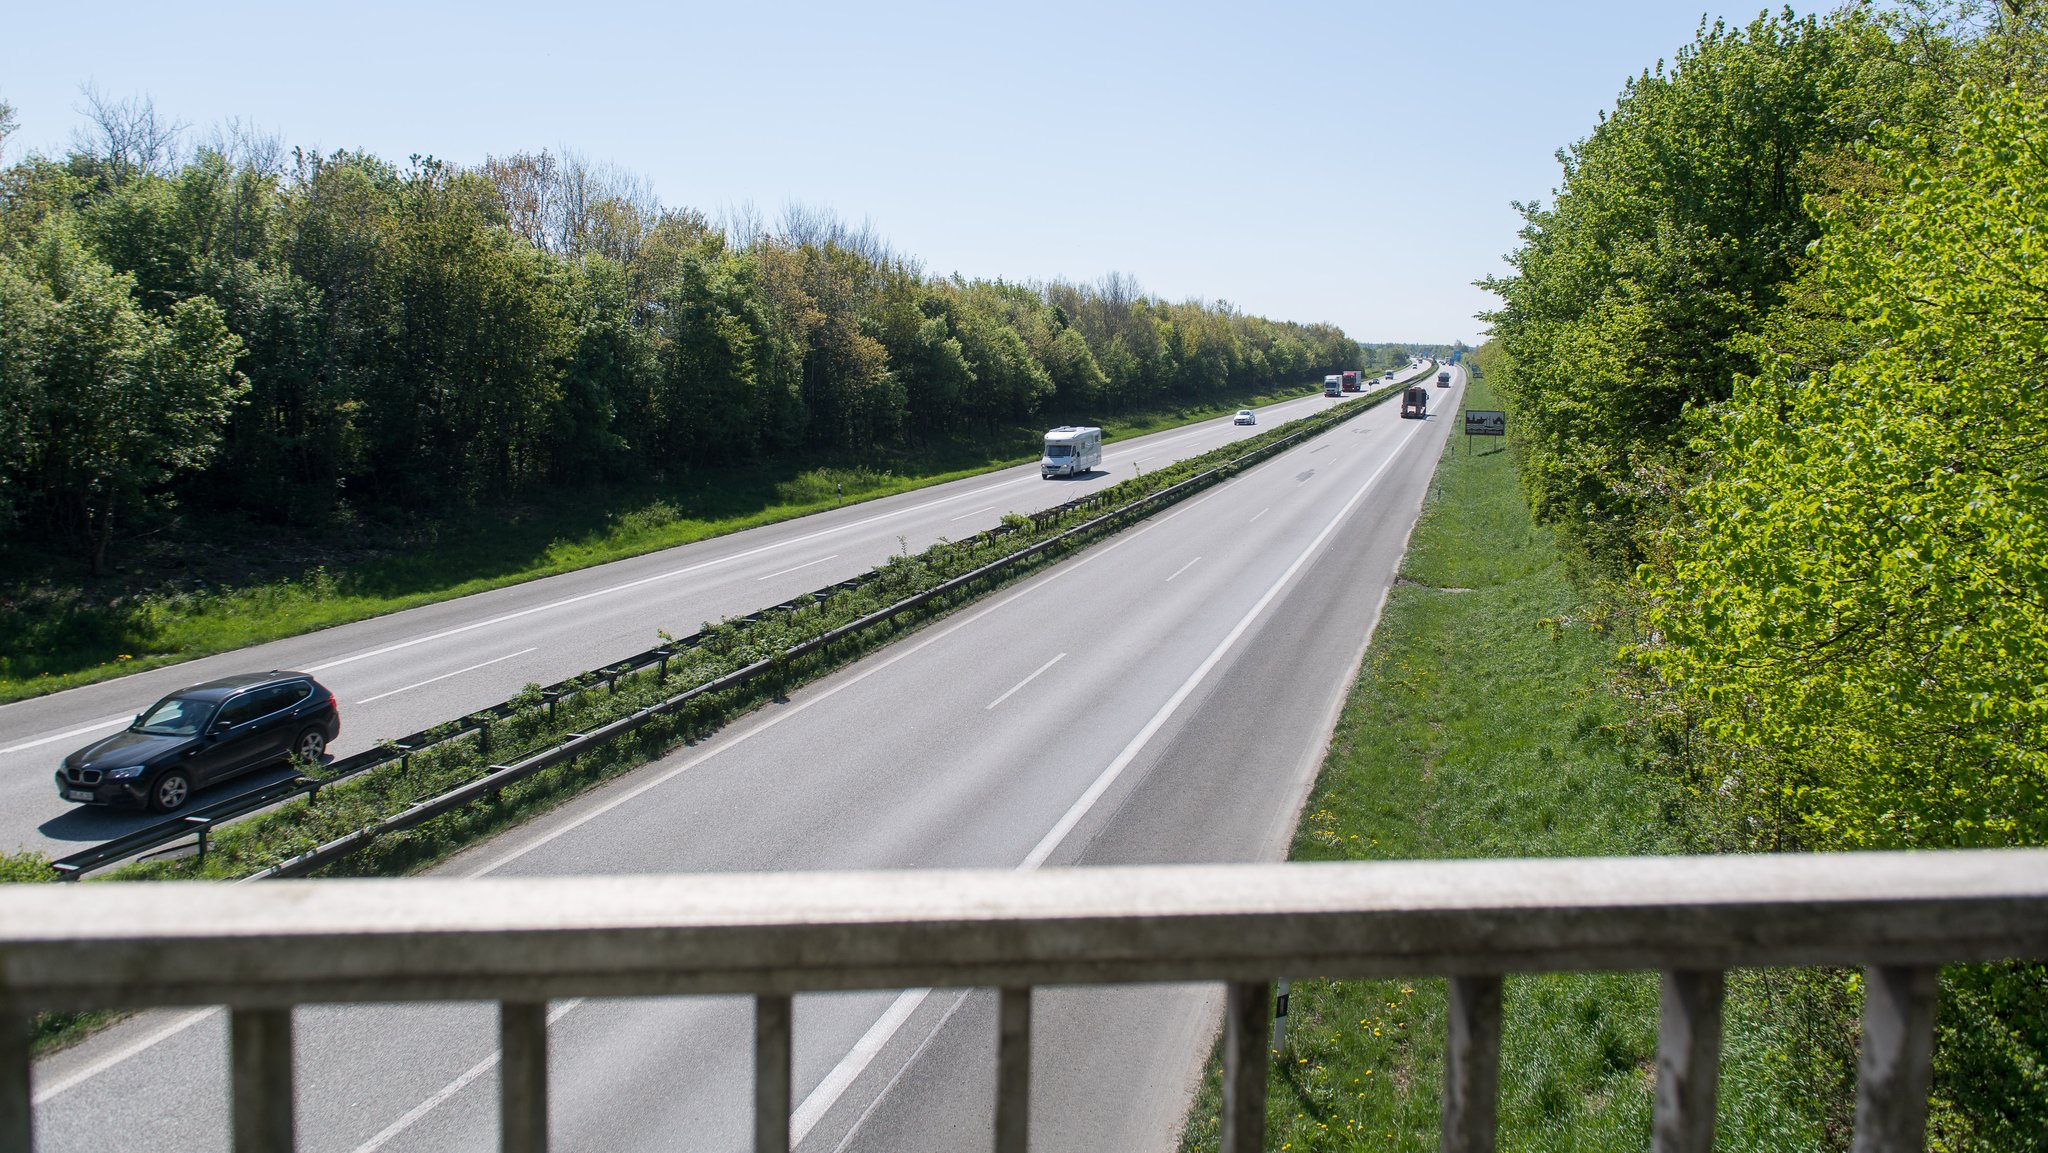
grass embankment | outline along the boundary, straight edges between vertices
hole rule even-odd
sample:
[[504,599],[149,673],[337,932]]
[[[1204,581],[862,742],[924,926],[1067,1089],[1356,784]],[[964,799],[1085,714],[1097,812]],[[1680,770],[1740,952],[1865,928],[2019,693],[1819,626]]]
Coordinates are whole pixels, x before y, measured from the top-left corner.
[[[1600,600],[1574,588],[1549,531],[1531,522],[1506,445],[1454,436],[1438,469],[1436,491],[1424,513],[1292,845],[1296,860],[1402,859],[1641,854],[1677,851],[1665,814],[1675,798],[1628,734],[1605,683],[1620,641]],[[1289,1049],[1269,1078],[1269,1150],[1436,1150],[1445,989],[1438,978],[1395,981],[1298,981],[1292,985]],[[1505,985],[1499,1109],[1502,1150],[1640,1150],[1648,1146],[1658,992],[1656,974],[1511,975]],[[1720,1149],[1825,1148],[1817,1123],[1784,1102],[1765,1049],[1779,1051],[1741,977],[1731,979]],[[1216,1148],[1219,1072],[1214,1061],[1182,1141],[1188,1151]],[[1481,382],[1465,396],[1472,407],[1500,407]]]
[[[221,516],[198,517],[120,544],[116,572],[98,582],[88,580],[71,557],[14,557],[19,575],[0,585],[0,703],[583,568],[988,472],[1033,458],[1042,429],[1020,427],[854,462],[779,462],[698,472],[669,481],[555,495],[486,510],[458,510],[405,525],[334,524],[290,533]],[[1295,388],[1101,420],[1107,440],[1121,440],[1217,417],[1238,408],[1311,394],[1320,385]]]

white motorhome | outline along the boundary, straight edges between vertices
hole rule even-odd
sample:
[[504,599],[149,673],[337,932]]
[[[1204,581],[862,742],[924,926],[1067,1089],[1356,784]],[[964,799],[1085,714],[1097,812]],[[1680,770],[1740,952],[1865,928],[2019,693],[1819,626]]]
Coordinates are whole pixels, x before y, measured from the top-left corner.
[[1102,437],[1100,427],[1063,426],[1049,431],[1045,437],[1041,466],[1042,478],[1085,474],[1100,465]]

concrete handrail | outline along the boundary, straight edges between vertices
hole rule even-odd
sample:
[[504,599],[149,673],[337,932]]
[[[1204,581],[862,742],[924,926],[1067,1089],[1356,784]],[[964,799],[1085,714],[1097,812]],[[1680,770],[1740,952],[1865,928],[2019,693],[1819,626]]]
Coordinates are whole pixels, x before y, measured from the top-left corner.
[[[1257,1150],[1263,1109],[1267,984],[1275,976],[1449,975],[1452,979],[1444,1112],[1445,1148],[1490,1148],[1502,973],[1656,968],[1666,973],[1657,1119],[1661,1150],[1705,1149],[1712,1130],[1722,971],[1732,966],[1855,965],[1868,967],[1857,1148],[1916,1149],[1923,1129],[1938,964],[2048,955],[2048,849],[1690,858],[1575,859],[480,880],[351,880],[226,887],[200,883],[0,886],[0,1025],[45,1010],[225,1003],[232,1011],[236,1126],[286,1137],[238,1148],[290,1148],[289,1012],[301,1003],[495,999],[502,1002],[509,1084],[544,1080],[546,1044],[533,1045],[534,1006],[556,997],[755,993],[761,1012],[756,1118],[768,1149],[787,1106],[788,996],[803,991],[889,988],[1221,980],[1228,983],[1224,1149]],[[26,1030],[0,1030],[0,1151],[29,1148]],[[1028,1027],[1028,997],[1006,996],[1006,1037]],[[536,1149],[530,1127],[506,1130],[505,1149]]]

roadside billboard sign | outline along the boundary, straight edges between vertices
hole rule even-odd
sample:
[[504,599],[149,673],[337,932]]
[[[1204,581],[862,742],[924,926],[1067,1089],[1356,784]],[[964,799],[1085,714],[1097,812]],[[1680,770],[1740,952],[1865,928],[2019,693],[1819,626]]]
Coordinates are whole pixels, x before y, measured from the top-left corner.
[[1466,410],[1464,414],[1464,430],[1467,436],[1506,436],[1507,416],[1504,411],[1490,410]]

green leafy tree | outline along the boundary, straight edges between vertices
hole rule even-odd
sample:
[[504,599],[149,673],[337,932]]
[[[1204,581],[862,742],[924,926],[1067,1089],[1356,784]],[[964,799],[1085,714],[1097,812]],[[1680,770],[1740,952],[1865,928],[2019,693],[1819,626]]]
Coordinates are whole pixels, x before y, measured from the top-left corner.
[[[1847,197],[1830,218],[1802,295],[1815,315],[1838,314],[1855,335],[1848,358],[1810,373],[1789,357],[1772,360],[1705,419],[1696,445],[1708,469],[1643,569],[1650,641],[1640,655],[1696,712],[1718,755],[1698,765],[1697,804],[1727,814],[1718,827],[1742,830],[1738,847],[1890,848],[2048,844],[2048,433],[2039,417],[2048,343],[2048,94],[2025,87],[1965,91],[1953,135],[1891,133],[1868,158],[1884,193]],[[1936,1088],[1938,1147],[2016,1150],[2048,1148],[2048,1019],[2040,1015],[2048,971],[2038,964],[1960,969],[1947,977]]]
[[1517,412],[1525,479],[1539,515],[1561,525],[1588,553],[1623,572],[1640,557],[1642,537],[1660,523],[1668,496],[1688,472],[1683,418],[1688,406],[1726,399],[1735,376],[1757,371],[1755,348],[1739,339],[1775,307],[1818,228],[1804,198],[1830,189],[1828,159],[1862,139],[1873,122],[1938,124],[1948,96],[1923,74],[1923,61],[1866,8],[1853,7],[1826,17],[1763,16],[1741,29],[1706,25],[1672,65],[1633,78],[1593,134],[1560,153],[1564,182],[1552,205],[1519,205],[1524,221],[1511,275],[1483,282],[1503,303],[1489,318],[1513,368],[1494,382],[1508,392]]
[[29,466],[49,514],[85,540],[93,574],[101,573],[118,518],[163,497],[165,483],[180,472],[200,468],[213,459],[228,412],[247,389],[234,365],[242,347],[210,300],[182,300],[160,319],[136,304],[133,279],[92,258],[67,226],[45,226],[32,254],[30,304],[23,312],[41,315],[29,372],[33,374],[29,442],[34,456]]

